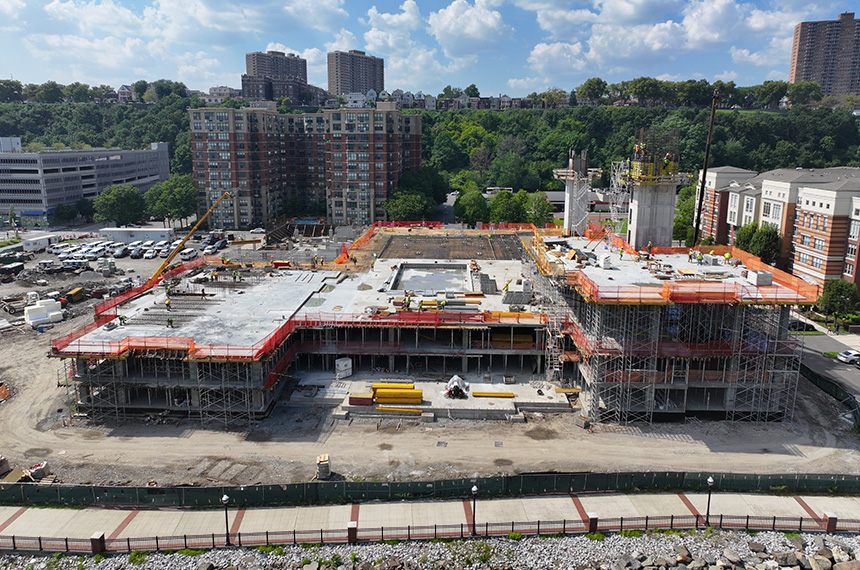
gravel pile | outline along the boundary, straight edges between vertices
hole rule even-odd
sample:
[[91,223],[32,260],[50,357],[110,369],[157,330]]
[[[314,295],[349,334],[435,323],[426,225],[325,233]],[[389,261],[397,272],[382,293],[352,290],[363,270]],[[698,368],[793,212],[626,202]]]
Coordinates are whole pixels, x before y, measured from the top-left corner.
[[559,538],[487,539],[387,544],[383,543],[302,547],[292,546],[263,549],[238,549],[167,553],[137,553],[102,557],[82,556],[40,556],[0,555],[0,569],[47,570],[51,569],[114,570],[137,568],[159,570],[253,570],[274,568],[312,570],[390,570],[481,569],[504,570],[567,568],[581,570],[778,570],[860,570],[860,541],[856,536],[839,535],[726,532],[699,531],[692,533],[673,534],[653,533],[641,536],[610,535],[605,537],[568,536]]

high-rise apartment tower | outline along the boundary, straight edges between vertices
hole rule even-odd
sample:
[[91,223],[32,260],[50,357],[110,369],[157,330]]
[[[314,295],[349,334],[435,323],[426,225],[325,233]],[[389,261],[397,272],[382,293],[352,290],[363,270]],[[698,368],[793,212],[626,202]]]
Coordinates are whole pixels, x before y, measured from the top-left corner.
[[837,20],[829,21],[803,22],[795,25],[791,61],[789,83],[812,81],[819,84],[824,95],[860,94],[860,26],[851,11],[839,15]]
[[384,90],[384,59],[366,55],[364,51],[350,50],[349,52],[335,51],[327,54],[328,77],[328,90],[331,96],[337,96],[349,93],[366,93],[372,89],[378,93]]

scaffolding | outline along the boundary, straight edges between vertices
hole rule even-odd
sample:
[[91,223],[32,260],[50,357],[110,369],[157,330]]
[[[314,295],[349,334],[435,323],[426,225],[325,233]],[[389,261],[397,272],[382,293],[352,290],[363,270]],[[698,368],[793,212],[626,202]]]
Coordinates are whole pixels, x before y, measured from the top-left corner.
[[554,178],[565,181],[564,230],[575,235],[583,235],[587,227],[589,204],[589,194],[590,184],[587,174],[587,151],[583,151],[578,159],[575,153],[572,149],[569,153],[569,163],[567,168],[553,170]]
[[623,237],[625,234],[625,222],[627,222],[630,194],[627,187],[626,179],[629,175],[630,169],[630,161],[617,161],[611,163],[611,172],[610,187],[607,194],[610,210],[610,233]]

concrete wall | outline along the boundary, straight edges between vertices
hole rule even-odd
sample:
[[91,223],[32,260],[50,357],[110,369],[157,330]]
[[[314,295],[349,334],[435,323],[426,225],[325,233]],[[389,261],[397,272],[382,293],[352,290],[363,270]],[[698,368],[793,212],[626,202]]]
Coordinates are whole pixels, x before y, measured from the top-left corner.
[[654,247],[671,246],[676,197],[674,184],[665,184],[661,185],[635,185],[632,190],[628,231],[628,242],[636,249],[645,248],[650,241]]

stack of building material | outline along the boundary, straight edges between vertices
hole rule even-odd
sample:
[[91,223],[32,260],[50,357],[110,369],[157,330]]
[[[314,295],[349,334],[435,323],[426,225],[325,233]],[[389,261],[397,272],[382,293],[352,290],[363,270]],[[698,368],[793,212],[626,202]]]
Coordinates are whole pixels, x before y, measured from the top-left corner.
[[378,383],[373,383],[371,388],[374,393],[380,389],[408,389],[410,390],[414,388],[414,383],[397,383],[382,382]]
[[63,320],[63,314],[60,302],[48,299],[38,301],[35,306],[30,306],[25,308],[24,313],[25,322],[34,327],[46,323],[55,323]]
[[352,391],[349,395],[349,405],[362,406],[369,406],[373,404],[374,394],[373,392],[358,392],[352,393]]
[[331,470],[329,458],[329,454],[319,455],[316,462],[317,464],[317,479],[322,480],[328,480],[331,475]]
[[337,378],[344,378],[352,376],[352,359],[348,357],[338,358],[340,359],[335,360],[335,365],[337,376]]
[[379,404],[421,404],[423,399],[423,391],[419,389],[379,389],[374,391],[374,401]]

